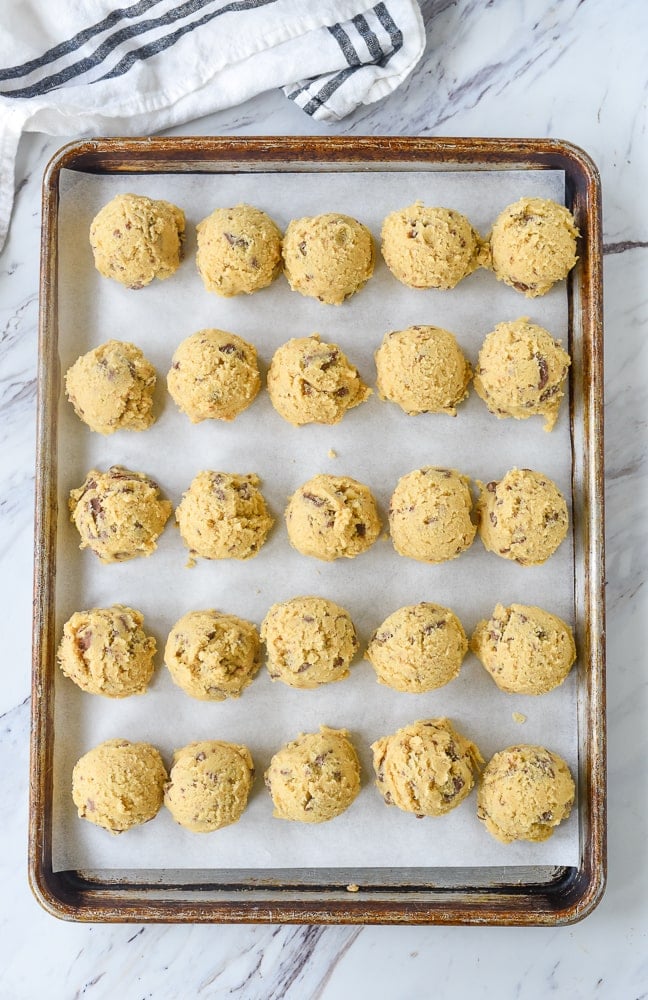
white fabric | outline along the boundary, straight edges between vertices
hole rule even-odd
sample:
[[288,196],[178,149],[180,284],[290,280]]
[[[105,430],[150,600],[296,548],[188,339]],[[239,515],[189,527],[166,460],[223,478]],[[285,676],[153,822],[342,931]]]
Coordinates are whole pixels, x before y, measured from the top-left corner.
[[312,117],[325,121],[339,120],[360,105],[372,103],[390,94],[414,68],[425,47],[425,32],[416,0],[205,0],[142,0],[116,8],[112,0],[77,0],[59,4],[48,0],[2,0],[0,35],[0,250],[4,243],[13,201],[14,165],[20,135],[25,130],[69,137],[77,135],[146,135],[240,103],[265,90],[279,87]]

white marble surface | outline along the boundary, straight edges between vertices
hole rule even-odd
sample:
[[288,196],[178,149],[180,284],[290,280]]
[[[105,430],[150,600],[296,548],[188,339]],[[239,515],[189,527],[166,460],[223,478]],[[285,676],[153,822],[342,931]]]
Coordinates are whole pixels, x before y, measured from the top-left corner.
[[[41,911],[31,896],[26,882],[26,837],[30,648],[32,515],[40,180],[44,164],[60,143],[37,134],[21,141],[16,180],[18,193],[11,235],[0,260],[0,512],[0,583],[7,633],[0,685],[0,784],[6,817],[0,827],[0,998],[113,998],[239,997],[245,1000],[364,997],[488,997],[640,998],[648,993],[648,925],[646,733],[647,540],[648,463],[646,459],[648,230],[646,113],[648,8],[641,0],[493,0],[435,0],[423,3],[429,39],[425,59],[405,86],[384,103],[362,110],[330,131],[348,134],[555,136],[583,145],[600,167],[604,187],[608,609],[609,885],[601,905],[583,923],[563,929],[180,926],[89,926],[60,923]],[[185,134],[325,133],[276,92],[176,130]]]

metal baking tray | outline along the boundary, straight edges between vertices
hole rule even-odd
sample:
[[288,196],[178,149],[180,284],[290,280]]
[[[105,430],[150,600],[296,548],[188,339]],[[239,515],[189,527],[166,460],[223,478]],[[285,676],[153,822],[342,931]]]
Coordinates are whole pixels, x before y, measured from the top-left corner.
[[[359,137],[176,138],[87,140],[64,146],[48,164],[43,181],[38,379],[38,448],[37,452],[29,848],[29,880],[36,898],[49,913],[68,920],[94,921],[353,923],[560,925],[579,921],[597,905],[604,891],[606,872],[606,830],[604,597],[602,264],[600,180],[595,166],[585,152],[566,142],[538,139]],[[576,636],[580,657],[577,699],[580,863],[576,866],[548,866],[235,870],[54,870],[52,861],[55,635],[55,600],[57,509],[57,419],[60,378],[58,354],[58,213],[61,170],[108,174],[332,172],[359,171],[508,171],[529,170],[564,170],[566,199],[581,233],[578,264],[568,278],[570,373],[570,415]]]

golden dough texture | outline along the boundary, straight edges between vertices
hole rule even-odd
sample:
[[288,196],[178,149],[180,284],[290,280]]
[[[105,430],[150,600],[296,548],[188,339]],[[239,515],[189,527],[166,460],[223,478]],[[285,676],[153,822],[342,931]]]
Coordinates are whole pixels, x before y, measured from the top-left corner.
[[480,351],[474,378],[475,389],[490,411],[499,417],[511,417],[525,419],[534,415],[542,415],[545,419],[545,430],[551,431],[557,420],[571,359],[558,340],[554,339],[548,331],[524,317],[512,322],[499,323],[485,339]]
[[201,700],[220,701],[233,697],[237,698],[251,682],[260,667],[259,636],[253,623],[212,609],[188,612],[175,623],[167,639],[164,658],[174,682],[190,696]]
[[351,805],[360,791],[360,767],[357,754],[346,730],[335,730],[321,725],[319,733],[302,734],[279,750],[272,758],[265,774],[265,782],[274,804],[274,816],[281,819],[311,823],[321,823],[337,817]]
[[371,662],[380,683],[402,692],[421,693],[442,687],[457,676],[468,648],[467,638],[461,622],[450,609],[428,602],[400,608],[385,619],[371,637],[364,657]]
[[469,485],[469,479],[455,470],[427,466],[409,473],[400,479],[391,498],[389,514],[391,536],[396,551],[401,555],[425,562],[438,563],[456,558],[472,544],[477,530],[471,519],[473,503]]
[[373,274],[375,252],[371,233],[363,224],[351,217],[335,213],[328,213],[317,216],[301,218],[290,222],[286,230],[283,243],[284,270],[291,289],[309,297],[313,297],[324,303],[338,305],[362,288]]
[[163,802],[163,789],[168,776],[158,749],[147,743],[133,743],[124,739],[111,739],[100,744],[83,755],[74,766],[72,780],[72,796],[79,816],[115,834],[120,833],[150,820],[156,816]]
[[358,649],[359,644],[354,626],[349,615],[344,608],[325,598],[306,595],[271,606],[261,626],[261,636],[267,647],[267,665],[271,677],[298,689],[311,689],[325,684],[342,680],[349,676],[349,667]]
[[281,251],[282,239],[280,230],[272,219],[262,210],[247,204],[241,204],[230,208],[218,208],[197,225],[197,266],[206,289],[225,297],[252,293],[270,285],[281,271],[282,264]]
[[175,751],[172,766],[164,793],[164,803],[177,823],[194,833],[206,833],[215,831],[238,821],[246,807],[254,778],[254,765],[250,751],[246,746],[215,740],[193,742]]
[[380,532],[381,525],[374,499],[368,487],[351,478],[320,474],[307,481],[290,497],[285,516],[290,542],[300,553],[325,561],[332,561],[341,557],[352,558],[366,551],[376,540]]
[[148,428],[155,420],[152,410],[156,375],[155,369],[136,345],[116,340],[110,340],[78,358],[68,370],[65,377],[66,394],[78,417],[94,431],[106,435],[121,429],[140,431]]
[[145,634],[143,627],[144,617],[139,611],[123,605],[75,612],[65,624],[58,650],[58,660],[61,671],[84,691],[113,698],[120,698],[145,692],[154,672],[155,639]]
[[520,565],[538,565],[544,563],[556,550],[568,533],[568,514],[565,499],[555,484],[546,476],[534,470],[514,468],[507,473],[500,482],[479,483],[480,495],[477,504],[480,537],[487,549],[504,558],[517,561]]
[[174,274],[182,260],[185,225],[185,217],[183,211],[169,202],[132,194],[118,195],[104,206],[91,223],[90,240],[96,269],[104,276],[111,278],[132,289],[140,289],[156,278],[163,280]]
[[260,480],[255,474],[242,475],[205,470],[197,474],[176,510],[176,518],[182,538],[192,554],[208,559],[246,559],[256,556],[265,541],[274,521],[268,510],[263,496],[258,488]]
[[536,695],[547,693],[564,682],[576,658],[576,650],[572,630],[562,619],[538,607],[516,604],[507,607],[497,604],[490,619],[478,622],[472,636],[470,647],[501,690],[512,693]]
[[186,338],[177,348],[173,356],[171,368],[167,376],[167,385],[169,392],[179,409],[195,424],[207,419],[231,421],[251,404],[258,394],[261,383],[255,347],[236,335],[219,329],[204,329]]
[[484,252],[481,238],[465,216],[454,210],[438,207],[428,207],[418,201],[406,208],[392,212],[385,218],[382,228],[382,254],[390,270],[399,281],[412,288],[452,289],[465,277],[482,265]]
[[535,198],[522,198],[515,203],[506,207],[496,220],[489,238],[491,265],[496,277],[531,298],[543,295],[558,281],[564,279],[576,263],[576,240],[579,234],[572,215],[567,208],[551,200]]
[[575,785],[567,764],[561,757],[542,746],[516,745],[496,753],[484,769],[478,789],[478,817],[492,836],[505,844],[520,840],[538,842],[546,840],[553,834],[555,827],[569,816],[575,797]]
[[457,405],[467,397],[472,371],[453,334],[443,329],[431,326],[415,326],[386,334],[375,356],[377,375],[377,387],[381,398],[395,402],[408,414],[412,415],[429,412],[442,412],[455,416]]
[[469,794],[474,784],[475,773],[484,760],[475,744],[457,732],[446,717],[416,721],[402,728],[393,734],[377,740],[372,746],[376,784],[386,804],[396,806],[419,817],[442,815],[457,807]]
[[337,424],[348,410],[359,405],[367,399],[371,393],[338,345],[320,342],[320,335],[315,333],[309,337],[292,339],[275,351],[268,373],[267,384],[272,406],[286,420],[296,426],[312,423]]
[[89,547],[103,563],[119,562],[140,556],[148,556],[157,548],[157,541],[171,513],[172,506],[169,501],[160,499],[158,484],[144,473],[134,472],[119,466],[112,466],[105,472],[90,469],[82,486],[71,491],[69,501],[70,514],[81,536],[80,548]]

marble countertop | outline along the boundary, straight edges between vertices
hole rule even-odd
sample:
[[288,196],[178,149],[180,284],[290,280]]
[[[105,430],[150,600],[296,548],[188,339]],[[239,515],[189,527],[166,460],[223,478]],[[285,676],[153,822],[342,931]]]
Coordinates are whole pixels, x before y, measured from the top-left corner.
[[502,997],[637,998],[648,993],[648,823],[645,647],[648,639],[646,598],[648,467],[646,457],[648,232],[645,39],[648,35],[648,7],[639,0],[524,0],[428,0],[422,4],[428,35],[427,53],[410,79],[386,101],[360,110],[334,127],[318,126],[276,91],[175,130],[171,134],[375,134],[557,137],[582,146],[597,162],[603,181],[605,259],[609,820],[609,875],[607,892],[598,908],[580,924],[564,928],[186,926],[80,925],[59,922],[42,911],[31,896],[26,880],[32,532],[33,509],[40,186],[43,167],[62,141],[35,134],[22,139],[16,171],[17,196],[10,237],[0,260],[0,435],[3,459],[0,469],[0,582],[3,612],[9,623],[0,690],[0,786],[7,811],[1,827],[0,998],[114,998],[238,997],[247,1000],[322,998],[443,996]]

